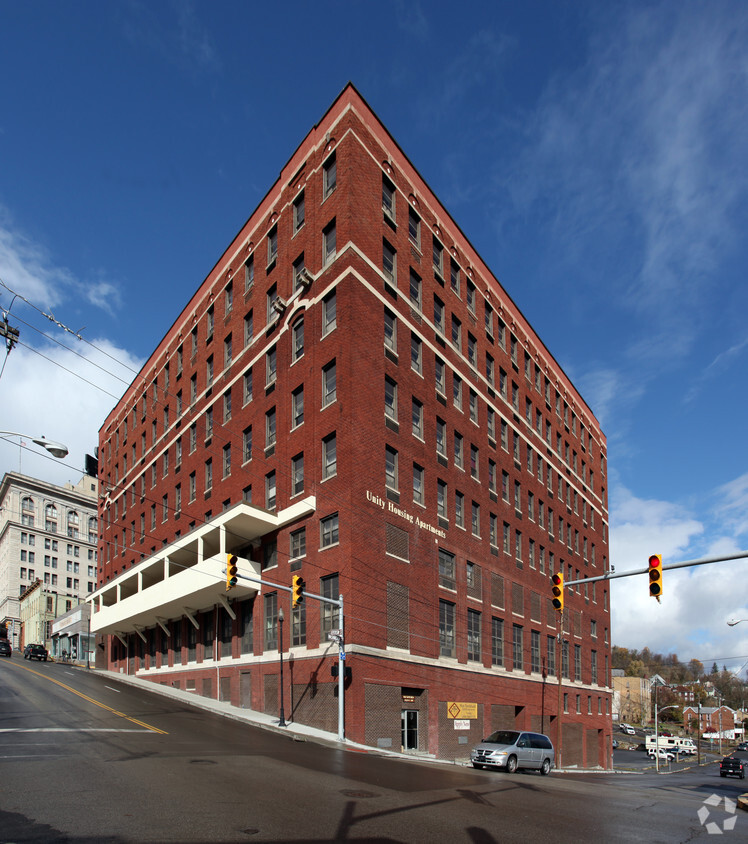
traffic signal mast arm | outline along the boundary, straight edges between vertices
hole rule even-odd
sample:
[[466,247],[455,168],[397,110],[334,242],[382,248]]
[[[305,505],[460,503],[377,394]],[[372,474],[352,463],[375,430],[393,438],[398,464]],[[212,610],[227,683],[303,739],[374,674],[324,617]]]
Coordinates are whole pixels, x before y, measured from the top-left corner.
[[[275,589],[292,593],[293,591],[293,586],[286,586],[272,581],[264,580],[258,577],[237,573],[236,576],[239,580],[245,580],[271,587]],[[304,598],[310,598],[342,608],[343,604],[342,594],[337,600],[309,592],[304,587],[303,594]]]
[[[743,551],[732,555],[704,558],[676,563],[661,565],[662,570],[666,570],[682,568],[692,567],[739,559],[748,558],[748,551]],[[617,573],[613,572],[609,572],[603,575],[587,578],[566,581],[564,585],[567,586],[589,583],[596,581],[603,581],[643,574],[648,574],[649,567],[646,568]]]

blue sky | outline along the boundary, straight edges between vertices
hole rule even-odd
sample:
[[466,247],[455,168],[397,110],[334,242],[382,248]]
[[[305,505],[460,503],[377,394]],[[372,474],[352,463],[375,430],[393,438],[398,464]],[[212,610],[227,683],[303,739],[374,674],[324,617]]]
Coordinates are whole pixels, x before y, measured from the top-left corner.
[[[748,212],[748,5],[742,2],[351,2],[256,4],[244,2],[0,2],[0,278],[19,298],[0,287],[0,303],[22,334],[0,374],[4,429],[65,441],[72,451],[62,466],[0,441],[0,468],[75,483],[105,414],[276,178],[282,165],[350,79],[416,166],[596,412],[608,437],[611,557],[617,572],[645,568],[648,554],[661,551],[666,563],[748,549],[748,319]],[[727,618],[748,618],[748,562],[744,561],[665,573],[663,604],[649,599],[644,575],[613,581],[613,643],[743,668],[748,661],[748,622],[728,629]]]

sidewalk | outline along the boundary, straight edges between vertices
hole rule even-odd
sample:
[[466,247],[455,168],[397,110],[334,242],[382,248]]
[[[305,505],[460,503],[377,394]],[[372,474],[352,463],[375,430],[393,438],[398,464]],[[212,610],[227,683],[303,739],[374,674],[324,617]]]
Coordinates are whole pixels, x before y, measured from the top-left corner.
[[[296,741],[310,740],[332,746],[383,756],[397,757],[414,761],[427,761],[450,765],[465,764],[459,761],[442,760],[429,756],[416,755],[359,744],[346,739],[342,743],[338,738],[337,733],[328,732],[311,726],[286,720],[286,727],[279,726],[279,717],[258,711],[236,707],[227,702],[205,697],[193,692],[155,683],[128,675],[90,667],[98,675],[176,700],[193,707],[285,735]],[[73,667],[86,670],[85,663],[68,663]]]
[[[417,755],[359,744],[346,739],[342,742],[338,740],[337,734],[287,720],[285,728],[280,726],[278,717],[254,710],[236,707],[227,702],[205,697],[193,692],[155,683],[127,675],[91,667],[98,675],[185,703],[190,706],[240,721],[287,736],[296,741],[315,741],[329,746],[377,755],[438,764],[469,767],[469,758],[452,760],[440,759],[430,755]],[[635,773],[634,770],[624,768],[611,770],[569,767],[571,768],[555,768],[553,773]],[[85,663],[77,662],[69,665],[85,670]]]

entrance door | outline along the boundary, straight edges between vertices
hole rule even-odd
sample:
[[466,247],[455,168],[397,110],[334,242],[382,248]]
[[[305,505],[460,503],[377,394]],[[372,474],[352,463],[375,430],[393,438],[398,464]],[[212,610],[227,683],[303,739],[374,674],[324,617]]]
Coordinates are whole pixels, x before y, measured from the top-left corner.
[[401,744],[404,751],[418,749],[418,710],[402,710],[401,715]]

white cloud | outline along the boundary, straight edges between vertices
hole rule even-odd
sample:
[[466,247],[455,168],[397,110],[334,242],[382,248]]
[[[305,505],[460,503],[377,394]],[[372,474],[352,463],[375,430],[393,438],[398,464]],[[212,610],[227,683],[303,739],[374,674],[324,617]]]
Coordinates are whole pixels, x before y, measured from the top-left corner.
[[[20,447],[20,439],[0,440],[0,455],[4,469],[18,471],[56,483],[77,482],[84,469],[84,454],[93,453],[98,443],[98,428],[141,365],[126,349],[121,349],[106,339],[91,340],[87,331],[85,342],[57,327],[49,314],[64,325],[79,317],[81,300],[111,313],[120,307],[119,289],[114,283],[99,281],[89,284],[77,279],[68,269],[57,267],[45,248],[15,228],[7,211],[0,207],[0,278],[7,287],[0,287],[0,304],[8,313],[9,324],[19,328],[19,342],[7,356],[0,380],[0,393],[3,403],[2,430],[22,433],[30,451]],[[31,438],[43,435],[48,439],[64,443],[71,453],[64,461],[57,461],[31,443]],[[68,325],[72,331],[81,330],[81,325]],[[72,306],[77,316],[67,315]]]
[[[667,654],[676,653],[683,662],[694,658],[710,662],[715,660],[735,670],[748,658],[748,624],[731,628],[725,623],[732,618],[748,618],[744,587],[747,559],[686,568],[663,570],[663,597],[659,603],[648,595],[648,579],[645,573],[611,580],[612,643],[619,646],[638,649],[649,647],[652,651]],[[733,538],[725,533],[709,536],[708,546],[703,550],[705,525],[681,505],[671,502],[639,499],[621,487],[613,490],[616,505],[611,508],[610,553],[616,573],[645,570],[649,554],[661,553],[664,565],[715,556],[727,556],[739,550]],[[723,501],[732,501],[736,513],[745,511],[745,498],[748,494],[747,474],[717,491]]]
[[[73,339],[83,359],[58,346],[45,345],[38,350],[42,356],[20,346],[11,352],[0,383],[4,405],[2,429],[24,434],[29,447],[44,456],[19,448],[19,438],[12,438],[11,443],[0,439],[0,457],[5,470],[19,471],[19,463],[24,474],[57,483],[76,482],[83,473],[85,453],[93,454],[98,442],[98,431],[106,416],[123,392],[142,362],[134,359],[128,351],[114,346],[106,340],[95,340],[96,349]],[[71,453],[62,462],[51,458],[42,450],[31,444],[29,437],[42,437],[64,443]]]

